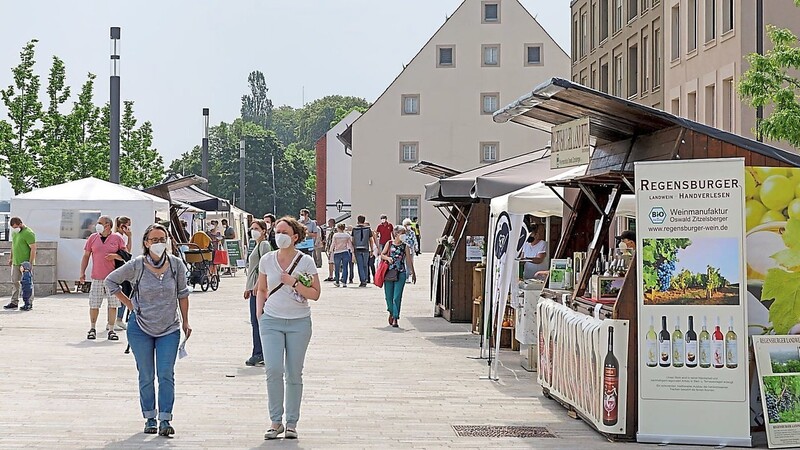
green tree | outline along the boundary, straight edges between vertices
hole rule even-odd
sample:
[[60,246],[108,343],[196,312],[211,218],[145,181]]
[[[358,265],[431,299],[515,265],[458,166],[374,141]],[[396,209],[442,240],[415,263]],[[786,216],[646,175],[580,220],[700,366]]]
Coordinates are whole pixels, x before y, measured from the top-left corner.
[[272,123],[272,130],[283,146],[287,146],[292,143],[297,142],[298,138],[298,121],[299,111],[289,106],[284,105],[273,110]]
[[73,180],[91,176],[101,179],[108,179],[109,173],[109,112],[107,106],[100,108],[95,105],[93,99],[95,74],[88,73],[86,82],[82,86],[78,99],[68,117],[70,155],[63,162],[62,169],[69,174],[68,179]]
[[270,129],[272,116],[273,104],[271,100],[267,96],[269,90],[263,73],[259,71],[252,71],[248,77],[248,84],[250,88],[250,94],[243,95],[241,99],[241,118],[246,122],[251,122],[259,125],[265,130]]
[[363,114],[369,108],[366,106],[357,106],[349,109],[345,107],[339,106],[341,107],[337,107],[333,118],[329,126],[331,128],[338,124],[342,120],[349,114],[353,111],[358,111]]
[[146,122],[137,128],[137,120],[134,114],[134,101],[125,101],[120,126],[120,183],[133,188],[149,187],[158,183],[164,178],[164,164],[162,156],[156,150],[151,148],[153,139],[153,130],[150,122]]
[[36,123],[42,119],[42,105],[38,98],[40,86],[39,76],[34,73],[35,57],[35,45],[38,41],[34,39],[26,44],[20,54],[20,64],[12,69],[13,77],[13,84],[6,89],[0,91],[0,95],[7,110],[13,134],[9,142],[4,145],[4,152],[3,172],[8,178],[15,192],[20,193],[29,191],[33,186],[33,177],[36,167],[36,159],[39,152],[41,133],[36,128]]
[[[800,80],[796,75],[800,67],[800,50],[797,37],[789,30],[767,25],[767,32],[773,47],[762,55],[754,53],[747,56],[750,67],[743,75],[738,87],[739,95],[753,107],[772,107],[772,112],[756,125],[756,132],[769,139],[786,141],[796,147],[800,147],[800,85]],[[794,0],[796,5],[800,7],[800,0]]]
[[36,176],[38,186],[48,186],[62,183],[68,180],[69,173],[63,166],[63,161],[67,158],[70,151],[67,138],[68,134],[67,116],[63,114],[60,110],[70,96],[70,87],[65,84],[66,73],[63,61],[54,55],[48,80],[47,93],[49,102],[47,110],[43,117],[41,154],[40,155],[40,168]]
[[301,148],[311,149],[315,148],[316,141],[331,128],[331,123],[336,115],[338,109],[349,112],[355,109],[365,109],[369,107],[369,103],[365,99],[355,97],[336,95],[330,95],[314,101],[304,106],[299,112],[297,120],[298,132],[298,140],[296,141]]

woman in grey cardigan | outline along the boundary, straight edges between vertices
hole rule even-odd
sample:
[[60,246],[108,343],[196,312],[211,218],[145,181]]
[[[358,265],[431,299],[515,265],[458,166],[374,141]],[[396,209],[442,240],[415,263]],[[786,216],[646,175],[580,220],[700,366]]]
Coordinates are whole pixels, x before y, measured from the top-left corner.
[[[168,234],[166,228],[158,224],[152,224],[145,231],[143,239],[144,254],[131,260],[108,275],[105,281],[109,293],[116,296],[131,312],[127,333],[128,341],[135,357],[138,373],[140,404],[146,422],[144,433],[171,436],[175,431],[170,424],[175,395],[174,384],[174,367],[180,339],[181,324],[187,339],[192,331],[188,321],[188,302],[189,290],[186,280],[186,267],[180,259],[166,252]],[[121,291],[123,281],[129,281],[134,288],[130,298]],[[154,383],[156,372],[158,377],[158,411],[156,407],[156,393]],[[157,428],[156,418],[161,421]]]
[[256,316],[256,293],[255,289],[259,273],[259,264],[261,257],[273,250],[267,239],[269,234],[265,221],[261,220],[253,220],[250,226],[251,237],[257,242],[249,256],[247,266],[247,277],[244,298],[249,299],[250,309],[250,317],[252,330],[253,348],[251,356],[245,363],[248,366],[264,365],[263,351],[259,329],[259,322]]

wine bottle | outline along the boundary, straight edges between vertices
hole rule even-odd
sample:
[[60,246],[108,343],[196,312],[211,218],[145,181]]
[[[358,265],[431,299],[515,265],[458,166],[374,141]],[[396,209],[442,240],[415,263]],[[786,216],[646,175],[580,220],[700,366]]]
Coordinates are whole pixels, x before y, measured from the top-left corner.
[[683,334],[680,328],[680,321],[678,316],[676,316],[675,329],[672,335],[673,363],[673,367],[683,367],[684,363],[685,347],[685,343]]
[[671,338],[670,334],[667,330],[667,320],[666,316],[662,316],[662,328],[658,335],[659,347],[659,366],[663,367],[667,367],[671,366],[671,359],[672,355],[671,346]]
[[715,329],[712,334],[711,345],[711,350],[712,364],[714,368],[720,368],[724,367],[724,338],[720,329],[719,318],[718,316],[717,319]]
[[728,331],[725,336],[726,363],[726,367],[732,369],[737,368],[738,364],[737,345],[737,336],[733,329],[733,317],[730,318]]
[[572,259],[567,257],[567,260],[564,278],[564,286],[563,286],[565,290],[569,290],[573,288],[573,274]]
[[707,329],[707,320],[704,315],[703,320],[702,329],[699,338],[699,354],[700,358],[699,364],[701,368],[709,368],[711,365],[711,358],[710,335]]
[[646,352],[645,359],[647,367],[656,367],[658,364],[658,356],[659,350],[657,342],[657,337],[656,333],[654,329],[654,319],[652,315],[650,318],[650,326],[648,331],[646,335]]
[[607,426],[612,426],[617,424],[618,418],[618,396],[619,374],[618,376],[619,366],[618,361],[613,352],[613,337],[614,329],[610,325],[608,328],[608,351],[605,357],[604,364],[603,387],[604,385],[603,404],[603,424]]
[[693,316],[689,315],[688,318],[688,330],[685,336],[686,353],[685,354],[685,365],[690,368],[697,367],[698,363],[698,348],[697,335],[693,328]]

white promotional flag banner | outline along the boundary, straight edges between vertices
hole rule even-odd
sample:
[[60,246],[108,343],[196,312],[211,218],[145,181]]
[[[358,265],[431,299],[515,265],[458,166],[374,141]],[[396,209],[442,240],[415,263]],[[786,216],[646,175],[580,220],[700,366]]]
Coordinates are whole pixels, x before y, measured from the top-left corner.
[[744,244],[744,162],[741,158],[636,163],[638,298],[639,400],[638,441],[654,443],[751,446],[749,404],[745,251]]
[[[522,247],[520,239],[523,245],[528,232],[523,227],[523,216],[516,214],[509,215],[503,212],[498,223],[498,235],[501,240],[506,239],[506,250],[498,254],[499,258],[498,273],[499,283],[495,290],[494,302],[495,310],[495,355],[499,355],[502,325],[510,292],[517,293],[518,289],[511,289],[512,281],[517,279],[518,266],[515,259]],[[494,358],[493,363],[493,374],[497,377],[498,358]],[[509,222],[507,237],[505,236],[504,215]]]

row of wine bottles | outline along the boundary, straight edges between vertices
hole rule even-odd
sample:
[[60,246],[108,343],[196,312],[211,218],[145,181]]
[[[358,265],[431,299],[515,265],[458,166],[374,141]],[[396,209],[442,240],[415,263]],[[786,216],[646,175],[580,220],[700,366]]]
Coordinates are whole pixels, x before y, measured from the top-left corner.
[[733,328],[733,317],[731,317],[728,330],[724,337],[720,327],[720,320],[718,316],[714,332],[708,332],[706,317],[703,317],[702,329],[698,336],[694,329],[694,317],[690,315],[688,319],[688,329],[685,334],[680,329],[680,316],[675,319],[674,331],[670,334],[667,328],[667,317],[662,315],[662,329],[657,335],[654,328],[654,317],[650,316],[650,326],[646,335],[645,358],[647,367],[682,367],[721,368],[726,367],[732,369],[738,367],[737,336]]

